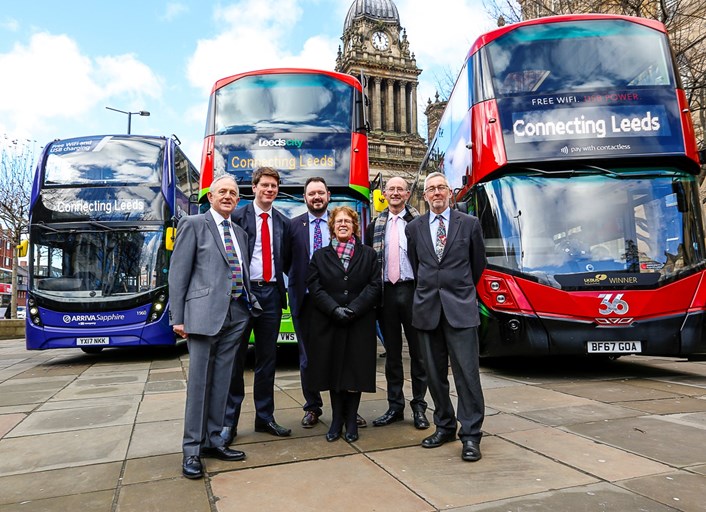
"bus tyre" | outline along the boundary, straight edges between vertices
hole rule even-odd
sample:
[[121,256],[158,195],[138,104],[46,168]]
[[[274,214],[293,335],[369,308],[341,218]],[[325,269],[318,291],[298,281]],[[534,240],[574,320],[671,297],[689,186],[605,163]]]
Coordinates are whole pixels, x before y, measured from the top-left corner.
[[81,349],[84,353],[89,354],[96,354],[100,353],[103,349],[105,347],[81,347]]

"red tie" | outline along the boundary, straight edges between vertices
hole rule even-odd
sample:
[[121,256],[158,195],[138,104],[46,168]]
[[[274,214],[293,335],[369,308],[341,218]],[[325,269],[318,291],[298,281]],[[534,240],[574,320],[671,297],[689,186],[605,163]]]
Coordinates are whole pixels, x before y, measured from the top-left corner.
[[262,219],[261,235],[262,251],[263,277],[264,281],[269,282],[272,277],[272,255],[270,237],[270,232],[268,222],[269,213],[263,213],[259,215]]

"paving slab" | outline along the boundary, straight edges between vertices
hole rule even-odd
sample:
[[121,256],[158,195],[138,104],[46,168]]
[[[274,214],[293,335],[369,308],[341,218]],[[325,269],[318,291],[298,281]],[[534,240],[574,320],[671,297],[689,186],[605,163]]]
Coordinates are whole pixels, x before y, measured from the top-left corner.
[[182,448],[183,432],[183,418],[180,419],[160,421],[156,422],[140,423],[135,424],[130,440],[129,448],[127,454],[127,459],[137,458],[181,452]]
[[[31,502],[75,494],[81,494],[99,490],[114,490],[118,486],[123,461],[104,464],[99,464],[16,475],[0,477],[0,505],[17,504]],[[26,510],[34,510],[30,508]]]
[[[218,512],[231,512],[249,510],[276,510],[306,512],[319,512],[323,510],[349,511],[400,510],[407,512],[428,512],[436,510],[411,490],[394,478],[386,471],[362,454],[279,465],[217,474],[210,480]],[[273,492],[273,485],[276,481],[277,492]]]
[[136,421],[139,423],[161,421],[159,420],[177,419],[181,420],[184,416],[186,396],[185,392],[169,392],[165,393],[145,394],[140,404]]
[[706,454],[705,431],[701,429],[668,421],[657,416],[609,420],[598,422],[593,422],[565,427],[569,431],[591,438],[603,443],[664,463],[679,467],[706,463]]
[[127,395],[122,396],[99,398],[89,398],[79,399],[61,400],[51,399],[36,408],[36,412],[55,411],[64,409],[87,408],[102,407],[112,405],[132,405],[139,406],[142,397],[139,395]]
[[538,422],[511,414],[500,413],[490,416],[486,416],[483,425],[483,432],[496,435],[503,433],[535,429],[539,426]]
[[166,480],[126,485],[121,488],[117,505],[116,512],[200,512],[212,512],[204,480],[189,480],[182,478]]
[[0,476],[34,472],[61,468],[81,466],[118,461],[125,458],[132,425],[127,425],[39,435],[34,436],[5,439],[0,439],[0,451],[3,455],[3,462],[0,466]]
[[10,414],[4,414],[0,415],[0,438],[5,437],[12,429],[26,418],[28,414],[20,413],[12,413]]
[[500,436],[524,447],[604,480],[612,482],[649,475],[664,473],[671,471],[670,467],[610,446],[603,445],[592,440],[554,428],[546,427],[532,430],[503,434]]
[[569,425],[579,423],[609,419],[639,416],[643,414],[636,409],[624,407],[622,403],[620,405],[612,404],[607,404],[596,401],[592,401],[585,405],[562,407],[555,407],[547,409],[524,411],[520,414],[524,417],[546,425],[552,426]]
[[43,377],[19,379],[14,379],[0,383],[0,406],[11,406],[24,404],[41,403],[56,395],[60,390],[71,383],[75,379],[70,376],[51,376],[47,377]]
[[706,510],[706,476],[693,474],[681,471],[666,475],[660,475],[636,479],[620,483],[621,486],[625,488],[681,511],[690,512],[700,512]]
[[643,387],[655,389],[671,393],[675,393],[684,396],[702,396],[706,395],[706,387],[676,383],[668,380],[640,379],[630,379],[630,385],[639,387]]
[[2,512],[47,512],[80,511],[103,512],[111,512],[114,498],[114,491],[110,490],[71,495],[41,500],[26,501],[19,504],[3,505]]
[[608,381],[595,382],[588,386],[581,382],[561,384],[554,384],[546,387],[555,391],[606,403],[627,402],[638,400],[651,400],[672,398],[676,398],[680,396],[677,392],[669,392],[657,389],[631,385],[629,380],[612,380]]
[[439,510],[443,510],[556,489],[596,482],[595,478],[499,438],[490,436],[483,439],[481,445],[484,458],[472,464],[461,460],[461,441],[446,444],[436,449],[425,449],[420,447],[406,448],[369,453],[369,457],[397,479]]
[[688,397],[680,396],[682,397],[664,399],[631,401],[621,402],[622,406],[636,410],[645,413],[663,415],[679,413],[696,412],[706,412],[706,400],[697,398]]
[[151,482],[159,480],[181,478],[183,457],[180,450],[179,453],[175,453],[134,459],[128,459],[125,463],[124,472],[122,478],[122,484],[127,485],[137,483]]
[[53,396],[57,400],[71,400],[102,397],[116,397],[128,395],[140,395],[144,392],[145,382],[136,382],[134,383],[128,383],[105,385],[91,385],[86,383],[72,384],[65,389]]
[[596,484],[540,493],[507,500],[496,501],[492,503],[454,509],[454,512],[589,512],[604,511],[627,512],[637,511],[642,512],[674,512],[675,509],[607,483]]
[[511,413],[521,413],[527,411],[553,408],[589,405],[593,405],[595,402],[579,397],[536,386],[516,386],[492,389],[483,391],[486,405],[502,412]]

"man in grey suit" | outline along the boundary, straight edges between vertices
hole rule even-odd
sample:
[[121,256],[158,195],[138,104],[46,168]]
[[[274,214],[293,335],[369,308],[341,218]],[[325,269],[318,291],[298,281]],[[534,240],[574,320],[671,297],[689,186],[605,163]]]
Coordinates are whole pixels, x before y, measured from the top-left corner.
[[[481,458],[480,444],[484,414],[484,400],[479,377],[479,353],[477,327],[480,322],[476,294],[476,286],[486,265],[485,249],[480,224],[477,218],[449,208],[451,192],[448,182],[443,174],[434,172],[427,176],[424,185],[424,195],[431,211],[411,221],[405,229],[408,241],[408,253],[416,279],[416,286],[413,301],[413,326],[417,329],[430,392],[435,405],[434,420],[436,432],[422,441],[424,448],[435,448],[456,439],[457,419],[461,426],[458,435],[462,442],[462,460],[473,462]],[[455,414],[449,392],[448,371],[449,357],[458,397],[458,415]]]
[[194,479],[203,477],[202,456],[234,461],[246,459],[244,452],[227,448],[220,435],[224,422],[227,395],[234,365],[235,355],[251,316],[259,307],[249,291],[247,237],[243,230],[230,222],[230,216],[239,201],[239,193],[236,181],[231,175],[222,175],[212,182],[208,196],[212,208],[204,214],[184,217],[180,220],[169,272],[170,306],[170,323],[177,335],[187,339],[189,354],[189,367],[184,425],[182,471],[185,477]]

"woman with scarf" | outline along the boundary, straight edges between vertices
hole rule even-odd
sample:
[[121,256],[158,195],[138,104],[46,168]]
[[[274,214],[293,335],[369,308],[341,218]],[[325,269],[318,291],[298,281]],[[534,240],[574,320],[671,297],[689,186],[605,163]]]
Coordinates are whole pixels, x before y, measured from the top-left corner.
[[331,233],[331,244],[314,253],[308,269],[307,286],[315,307],[311,308],[307,374],[313,389],[330,392],[332,419],[326,438],[330,443],[340,438],[345,425],[345,440],[352,443],[358,439],[357,414],[362,392],[376,392],[376,317],[374,309],[378,303],[381,290],[380,266],[375,251],[361,243],[358,215],[351,207],[343,206],[334,209],[329,216],[328,226]]

